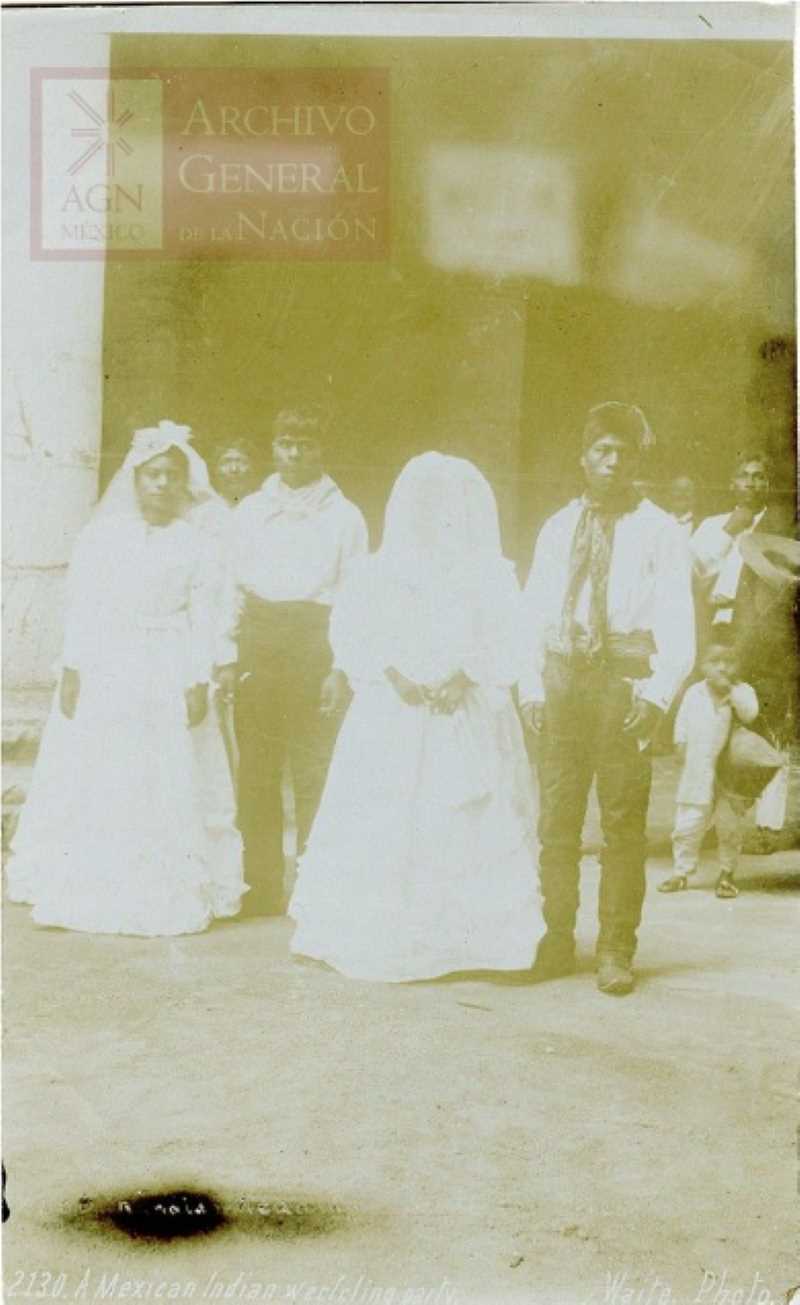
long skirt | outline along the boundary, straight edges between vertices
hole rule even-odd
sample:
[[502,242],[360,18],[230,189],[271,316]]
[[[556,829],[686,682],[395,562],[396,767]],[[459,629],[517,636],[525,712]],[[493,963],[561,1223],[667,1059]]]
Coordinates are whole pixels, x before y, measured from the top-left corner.
[[543,929],[537,886],[534,806],[529,767],[517,714],[508,691],[471,689],[465,704],[452,717],[433,715],[427,707],[406,705],[388,684],[359,687],[340,732],[323,797],[299,871],[289,911],[297,925],[291,948],[295,953],[324,961],[350,977],[391,981],[423,979],[460,971],[528,969]]
[[13,842],[7,875],[9,899],[32,904],[35,923],[89,932],[157,936],[203,931],[213,917],[236,915],[243,891],[240,838],[234,826],[232,781],[213,708],[201,726],[189,730],[184,696],[185,634],[178,630],[136,631],[108,664],[82,669],[78,707],[72,721],[61,714],[57,694],[45,729],[30,789]]

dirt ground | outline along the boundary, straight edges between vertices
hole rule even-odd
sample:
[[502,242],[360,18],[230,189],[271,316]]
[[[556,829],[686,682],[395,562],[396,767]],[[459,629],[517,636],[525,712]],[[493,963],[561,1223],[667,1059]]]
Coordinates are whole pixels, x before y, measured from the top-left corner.
[[[6,906],[4,1155],[11,1217],[5,1228],[5,1298],[296,1300],[341,1305],[449,1305],[460,1302],[610,1303],[614,1305],[781,1305],[800,1280],[796,1235],[798,1172],[795,1052],[800,851],[744,860],[739,900],[724,903],[713,897],[711,860],[695,891],[666,898],[653,890],[663,871],[671,776],[662,762],[654,800],[655,850],[638,961],[640,982],[631,997],[616,1000],[597,993],[590,970],[596,906],[597,861],[586,857],[580,924],[581,973],[546,986],[480,978],[401,986],[363,984],[288,958],[288,920],[231,922],[189,939],[148,941],[84,936],[32,927],[25,908]],[[328,1229],[305,1235],[238,1223],[190,1241],[139,1243],[75,1213],[102,1197],[190,1186],[213,1193],[234,1212],[238,1200],[332,1203],[344,1213]]]

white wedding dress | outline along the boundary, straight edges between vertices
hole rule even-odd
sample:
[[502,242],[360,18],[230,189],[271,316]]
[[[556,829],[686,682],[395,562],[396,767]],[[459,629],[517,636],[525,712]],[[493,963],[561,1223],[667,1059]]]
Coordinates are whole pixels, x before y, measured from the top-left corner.
[[[322,801],[299,871],[289,911],[296,923],[292,952],[323,961],[354,978],[391,981],[424,979],[459,971],[528,969],[543,929],[537,886],[534,806],[529,765],[510,688],[519,676],[522,644],[519,588],[511,566],[501,558],[494,500],[488,485],[471,464],[433,454],[412,461],[398,482],[389,505],[383,548],[354,571],[332,612],[331,635],[335,664],[347,673],[355,695],[340,732]],[[418,684],[434,685],[461,668],[474,683],[452,717],[404,702],[383,674],[391,666]],[[418,524],[429,535],[426,502],[432,481],[439,525],[449,529],[446,554],[436,540],[415,541]],[[475,540],[489,535],[489,544],[475,557]]]
[[163,526],[148,525],[137,511],[95,518],[79,537],[70,569],[63,665],[80,671],[80,695],[73,720],[63,716],[56,696],[44,734],[29,793],[12,846],[7,878],[9,899],[32,904],[36,923],[92,932],[154,936],[190,933],[204,929],[213,917],[237,915],[243,891],[240,837],[235,829],[232,781],[212,711],[197,731],[188,728],[184,692],[189,686],[210,680],[220,571],[212,547],[198,530],[181,518]]

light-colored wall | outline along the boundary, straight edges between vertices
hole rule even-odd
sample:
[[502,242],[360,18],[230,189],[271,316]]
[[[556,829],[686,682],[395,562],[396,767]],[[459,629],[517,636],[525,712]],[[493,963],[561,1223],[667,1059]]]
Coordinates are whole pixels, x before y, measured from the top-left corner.
[[[424,34],[463,35],[470,31],[508,36],[585,36],[700,37],[699,42],[732,38],[787,40],[791,35],[792,15],[785,6],[723,6],[711,34],[688,5],[596,6],[576,17],[576,6],[507,6],[499,15],[495,6],[475,6],[469,15],[434,6],[421,18],[415,11],[365,6],[344,14],[313,5],[286,9],[257,6],[191,9],[5,11],[5,240],[4,529],[5,594],[4,602],[6,715],[28,694],[46,696],[59,646],[66,566],[76,534],[85,521],[96,492],[101,425],[104,268],[102,263],[32,262],[30,255],[30,72],[35,67],[105,68],[109,61],[109,31],[159,33],[165,60],[171,32],[257,33],[303,31],[321,36],[350,26],[351,34],[378,36]],[[493,395],[497,429],[515,430],[519,423],[519,390],[524,338],[520,305],[507,293],[501,295],[490,341],[476,337],[464,318],[464,359],[468,384],[455,373],[442,388],[443,439],[452,424],[465,425],[473,413],[470,385]],[[122,440],[136,414],[119,394],[109,413],[115,438]],[[153,381],[153,374],[139,367],[130,389],[138,398]],[[515,451],[503,448],[503,474],[514,469]],[[148,316],[148,305],[139,301],[134,311]],[[117,263],[113,269],[122,281],[125,269]],[[216,426],[214,411],[206,419]]]
[[104,67],[108,64],[108,36],[98,33],[81,34],[55,17],[38,14],[34,25],[29,15],[7,14],[5,24],[5,184],[3,455],[4,668],[7,718],[26,712],[53,682],[52,665],[59,651],[66,566],[75,540],[96,496],[101,429],[103,285],[103,262],[35,262],[30,255],[31,179],[30,79],[32,68],[57,66]]

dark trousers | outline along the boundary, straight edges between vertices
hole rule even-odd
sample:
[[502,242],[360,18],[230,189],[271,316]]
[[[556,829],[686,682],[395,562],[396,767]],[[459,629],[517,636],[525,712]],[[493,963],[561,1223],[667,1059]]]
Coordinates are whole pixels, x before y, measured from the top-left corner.
[[568,944],[572,941],[579,899],[579,867],[584,820],[592,781],[596,778],[604,841],[601,863],[598,951],[612,951],[630,960],[634,953],[645,890],[646,824],[651,782],[651,748],[640,750],[635,738],[622,734],[622,724],[632,702],[632,684],[608,665],[573,661],[550,654],[545,667],[545,721],[539,756],[541,801],[539,835],[541,845],[540,872],[545,921],[551,936]]
[[239,680],[235,702],[235,726],[239,752],[238,821],[244,844],[245,877],[251,889],[246,900],[247,910],[279,912],[284,905],[284,816],[282,798],[282,775],[287,762],[291,770],[294,794],[298,852],[303,850],[319,803],[335,741],[338,721],[323,718],[320,712],[321,686],[332,665],[328,636],[328,608],[312,603],[268,603],[250,598],[242,616],[239,640]]

